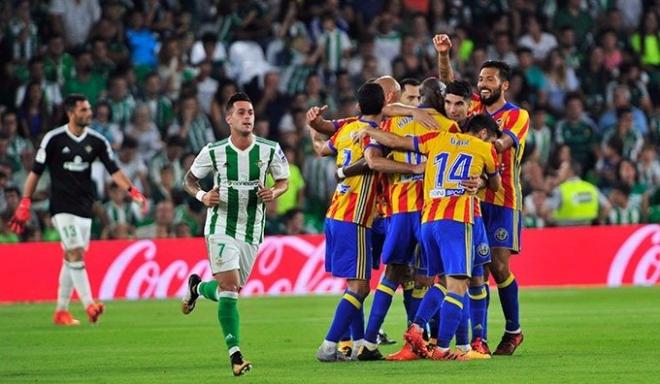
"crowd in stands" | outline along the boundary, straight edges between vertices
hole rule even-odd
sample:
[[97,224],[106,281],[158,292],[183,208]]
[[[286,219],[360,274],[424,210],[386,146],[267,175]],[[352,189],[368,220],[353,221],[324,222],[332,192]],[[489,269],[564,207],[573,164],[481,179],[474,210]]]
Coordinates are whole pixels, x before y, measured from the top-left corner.
[[[585,180],[599,188],[600,224],[660,222],[660,102],[659,1],[652,0],[552,0],[540,2],[509,0],[7,0],[0,4],[0,79],[0,242],[20,241],[7,227],[43,134],[67,121],[61,102],[68,93],[84,93],[95,108],[92,128],[105,136],[115,150],[118,164],[149,198],[150,210],[145,216],[116,185],[111,184],[102,166],[92,167],[100,203],[95,210],[93,238],[111,239],[202,235],[205,209],[182,190],[183,175],[202,146],[229,135],[223,108],[230,94],[242,89],[253,99],[256,112],[255,134],[280,142],[292,167],[288,193],[268,208],[267,234],[321,233],[324,213],[335,186],[335,159],[314,156],[304,114],[310,106],[328,105],[327,119],[355,115],[355,90],[364,81],[389,73],[399,80],[437,75],[436,55],[432,42],[433,34],[448,33],[453,41],[452,64],[457,74],[475,83],[481,63],[489,59],[504,60],[514,69],[507,99],[529,110],[531,121],[522,175],[527,226],[538,227],[558,224],[553,217],[553,191],[570,177]],[[58,240],[48,213],[49,177],[42,177],[35,193],[32,220],[20,240]]]

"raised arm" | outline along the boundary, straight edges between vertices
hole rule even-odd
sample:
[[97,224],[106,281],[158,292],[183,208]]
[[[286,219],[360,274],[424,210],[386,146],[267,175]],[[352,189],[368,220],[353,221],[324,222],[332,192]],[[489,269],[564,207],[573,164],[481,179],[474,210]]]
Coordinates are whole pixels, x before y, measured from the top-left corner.
[[452,47],[451,41],[448,35],[444,34],[434,35],[433,43],[437,53],[438,69],[439,78],[443,83],[447,84],[454,80],[454,76],[453,69],[451,66],[449,53]]
[[392,149],[408,151],[416,151],[415,145],[413,137],[407,136],[408,137],[403,137],[387,132],[377,129],[371,128],[367,128],[360,131],[356,137],[356,139],[362,140],[365,136],[369,136],[380,144]]
[[335,134],[336,128],[332,121],[324,119],[321,115],[328,109],[328,105],[324,105],[323,107],[311,107],[307,112],[306,116],[308,125],[315,131],[323,134],[330,135]]
[[335,154],[335,152],[330,145],[330,141],[325,139],[322,134],[317,131],[313,129],[310,132],[310,136],[312,140],[313,148],[316,154],[323,157],[330,156]]

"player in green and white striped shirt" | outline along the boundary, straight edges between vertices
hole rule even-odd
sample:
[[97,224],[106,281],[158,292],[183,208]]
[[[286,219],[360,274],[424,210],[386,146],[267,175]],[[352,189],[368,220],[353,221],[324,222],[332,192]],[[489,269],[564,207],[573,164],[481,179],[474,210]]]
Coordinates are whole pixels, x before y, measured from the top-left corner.
[[[226,120],[230,128],[230,135],[227,139],[205,146],[199,153],[185,177],[184,185],[187,192],[194,196],[208,207],[205,232],[208,255],[215,280],[204,282],[194,273],[188,280],[189,289],[184,298],[182,309],[185,315],[194,309],[196,299],[201,295],[218,303],[218,317],[229,352],[234,375],[238,376],[251,369],[251,363],[243,359],[239,346],[239,315],[237,307],[238,293],[251,271],[259,245],[263,239],[265,216],[265,203],[275,199],[287,190],[289,173],[287,160],[279,144],[253,135],[254,121],[254,109],[251,101],[245,94],[237,93],[229,99],[226,109]],[[210,174],[213,176],[213,189],[207,192],[200,189],[199,180]],[[272,174],[275,184],[270,188],[264,188],[267,173]]]

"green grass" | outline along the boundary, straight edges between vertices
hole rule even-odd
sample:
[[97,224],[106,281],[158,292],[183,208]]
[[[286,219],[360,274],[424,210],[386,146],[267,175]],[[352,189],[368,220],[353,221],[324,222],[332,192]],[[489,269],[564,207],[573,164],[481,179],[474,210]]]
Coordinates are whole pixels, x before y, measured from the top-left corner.
[[[235,379],[231,375],[226,350],[217,321],[215,303],[201,301],[194,312],[187,317],[180,314],[178,301],[110,302],[99,326],[83,325],[77,328],[56,328],[51,323],[53,304],[0,305],[0,383],[210,383],[239,381],[243,383],[362,383],[407,382],[430,383],[440,382],[503,383],[579,383],[660,382],[660,287],[649,288],[522,290],[521,303],[525,341],[514,356],[494,358],[488,361],[452,362],[384,362],[322,364],[315,361],[314,354],[327,329],[338,298],[326,296],[242,299],[239,305],[242,318],[242,350],[255,366],[247,376]],[[384,326],[392,336],[403,333],[404,316],[399,295]],[[502,323],[498,301],[494,298],[490,313],[491,347],[499,340]],[[394,352],[400,343],[382,348],[385,353]],[[82,310],[77,303],[73,305],[75,315],[82,317]]]

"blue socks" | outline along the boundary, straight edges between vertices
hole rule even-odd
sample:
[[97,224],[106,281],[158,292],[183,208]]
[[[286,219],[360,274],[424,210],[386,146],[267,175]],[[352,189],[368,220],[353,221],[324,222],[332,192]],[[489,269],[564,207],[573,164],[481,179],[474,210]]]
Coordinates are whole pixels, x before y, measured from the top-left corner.
[[518,285],[514,275],[510,274],[508,278],[504,282],[498,283],[498,289],[503,312],[506,322],[505,328],[507,332],[515,333],[519,332],[520,327],[519,320]]
[[487,293],[487,284],[476,287],[470,287],[468,292],[470,300],[470,315],[472,331],[472,340],[479,337],[485,340],[486,338],[486,333],[487,301],[488,294]]
[[464,296],[453,292],[448,292],[441,305],[440,312],[440,324],[438,334],[438,346],[442,348],[449,348],[451,340],[453,339],[462,317]]
[[446,288],[439,284],[434,284],[426,293],[419,306],[413,322],[423,328],[424,328],[429,321],[436,315],[437,315],[446,292]]
[[456,345],[469,345],[470,343],[469,335],[470,321],[470,300],[468,295],[464,295],[463,300],[463,306],[462,315],[455,335],[456,339]]
[[365,340],[371,343],[377,343],[377,336],[386,315],[391,305],[394,293],[395,293],[398,284],[388,280],[383,276],[376,290],[369,318],[365,335]]
[[347,289],[339,302],[330,328],[325,338],[325,340],[332,342],[338,342],[344,334],[349,328],[355,316],[361,309],[364,298],[360,297],[354,292]]

